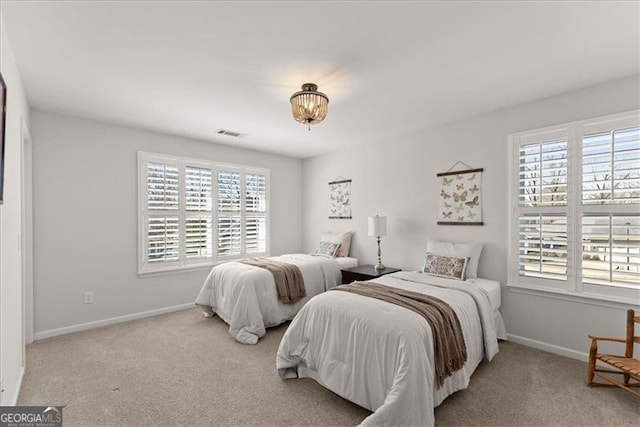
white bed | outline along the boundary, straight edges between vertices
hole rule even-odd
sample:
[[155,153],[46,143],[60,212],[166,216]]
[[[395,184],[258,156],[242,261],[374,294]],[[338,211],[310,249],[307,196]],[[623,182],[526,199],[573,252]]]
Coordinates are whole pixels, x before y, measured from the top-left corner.
[[309,377],[343,397],[374,412],[363,421],[363,425],[434,425],[434,408],[451,394],[468,386],[471,375],[483,358],[490,360],[498,351],[497,336],[505,331],[499,311],[500,300],[499,283],[482,279],[475,279],[464,282],[432,276],[417,272],[399,272],[374,279],[377,283],[431,295],[446,301],[459,317],[467,349],[468,359],[464,366],[445,381],[440,389],[434,387],[432,331],[427,322],[419,315],[407,309],[379,300],[341,291],[327,292],[312,299],[300,310],[283,337],[276,357],[276,367],[283,378]]
[[270,258],[279,261],[296,265],[300,269],[305,283],[306,297],[294,304],[284,304],[279,301],[272,273],[265,269],[237,262],[229,262],[218,265],[213,268],[204,283],[195,303],[205,308],[208,313],[215,313],[229,325],[229,332],[237,341],[247,344],[256,344],[259,338],[266,334],[265,328],[275,326],[293,318],[300,309],[309,299],[334,287],[341,283],[341,269],[359,265],[357,259],[349,257],[328,257],[303,254],[288,254]]

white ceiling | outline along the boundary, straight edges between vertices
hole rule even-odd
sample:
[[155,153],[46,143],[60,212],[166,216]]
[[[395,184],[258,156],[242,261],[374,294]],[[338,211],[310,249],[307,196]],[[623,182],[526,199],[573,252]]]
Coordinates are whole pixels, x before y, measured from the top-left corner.
[[[304,158],[355,144],[368,143],[407,132],[640,73],[639,2],[275,2],[17,2],[1,0],[0,9],[32,107],[173,134]],[[330,97],[328,119],[310,130],[291,119],[289,96],[307,81],[316,83]],[[215,135],[219,127],[249,135],[241,139]]]

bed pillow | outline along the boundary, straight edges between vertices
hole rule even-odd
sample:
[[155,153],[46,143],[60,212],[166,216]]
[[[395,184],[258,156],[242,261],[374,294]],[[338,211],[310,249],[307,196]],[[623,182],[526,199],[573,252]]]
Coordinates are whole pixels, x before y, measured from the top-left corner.
[[349,254],[352,232],[323,232],[321,235],[321,242],[328,242],[340,244],[340,248],[335,256],[340,257],[348,257]]
[[477,278],[477,272],[480,256],[483,248],[483,244],[469,243],[458,243],[433,240],[428,240],[427,245],[427,252],[432,254],[455,257],[468,257],[469,261],[466,270],[466,278],[471,279]]
[[335,257],[340,248],[341,244],[324,241],[321,241],[316,247],[312,253],[312,255],[320,255],[332,257]]
[[438,255],[427,252],[422,272],[435,276],[459,280],[465,280],[466,278],[465,273],[468,265],[469,257],[455,257]]

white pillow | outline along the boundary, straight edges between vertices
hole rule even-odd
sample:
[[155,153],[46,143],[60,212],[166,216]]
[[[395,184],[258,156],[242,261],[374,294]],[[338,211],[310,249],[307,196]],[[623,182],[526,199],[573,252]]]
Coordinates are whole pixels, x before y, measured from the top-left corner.
[[349,254],[352,232],[345,232],[341,233],[335,232],[323,232],[320,239],[321,241],[335,243],[340,244],[340,247],[336,255],[338,257],[348,257]]
[[428,240],[427,245],[427,252],[437,255],[459,257],[469,257],[469,261],[466,268],[466,278],[471,279],[477,278],[477,272],[480,255],[482,251],[483,245],[478,243],[458,243],[432,240]]

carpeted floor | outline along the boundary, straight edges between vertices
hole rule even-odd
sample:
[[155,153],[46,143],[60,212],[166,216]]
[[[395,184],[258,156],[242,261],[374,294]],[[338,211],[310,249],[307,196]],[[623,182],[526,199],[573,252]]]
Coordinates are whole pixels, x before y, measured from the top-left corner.
[[[353,426],[362,421],[370,412],[341,398],[308,379],[282,381],[275,371],[275,353],[287,324],[269,330],[256,346],[239,345],[227,332],[227,325],[218,318],[204,318],[199,310],[195,308],[178,312],[39,341],[27,347],[27,368],[18,405],[66,405],[63,413],[65,425],[99,425],[122,426],[145,425],[208,425],[221,426],[254,425],[258,426],[331,425]],[[437,425],[570,426],[586,425],[609,426],[636,425],[640,419],[640,399],[620,389],[590,388],[583,384],[587,365],[581,362],[546,353],[508,342],[501,342],[499,353],[491,363],[483,362],[472,378],[470,387],[449,397],[435,412]]]

